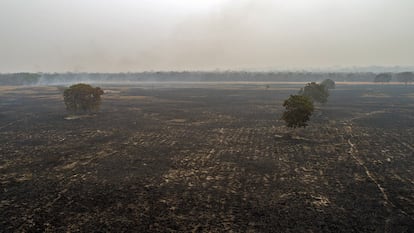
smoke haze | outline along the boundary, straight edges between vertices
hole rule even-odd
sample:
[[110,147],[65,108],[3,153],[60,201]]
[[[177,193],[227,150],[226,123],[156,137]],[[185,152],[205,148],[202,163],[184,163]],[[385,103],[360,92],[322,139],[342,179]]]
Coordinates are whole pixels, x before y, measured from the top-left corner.
[[412,28],[414,20],[414,2],[409,0],[347,0],[293,0],[289,1],[217,0],[142,0],[138,1],[128,0],[117,1],[105,0],[39,0],[35,1],[13,0],[0,0],[0,72],[15,72],[19,71],[40,72],[118,72],[152,70],[203,70],[226,69],[289,69],[315,67],[350,66],[368,66],[372,65],[389,66],[399,65],[412,66],[414,32]]

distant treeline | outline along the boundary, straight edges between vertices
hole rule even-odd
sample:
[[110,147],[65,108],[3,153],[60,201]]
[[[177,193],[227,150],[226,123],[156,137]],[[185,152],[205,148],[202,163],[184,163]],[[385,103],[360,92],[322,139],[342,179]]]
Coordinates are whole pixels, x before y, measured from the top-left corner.
[[[369,72],[363,73],[342,73],[302,72],[246,72],[238,71],[216,72],[189,72],[152,72],[130,73],[24,73],[0,74],[0,85],[63,85],[84,82],[88,83],[143,82],[218,82],[222,81],[231,82],[243,81],[254,82],[302,82],[321,81],[325,79],[330,79],[337,82],[372,82],[375,78],[377,74]],[[399,81],[393,77],[393,81]]]

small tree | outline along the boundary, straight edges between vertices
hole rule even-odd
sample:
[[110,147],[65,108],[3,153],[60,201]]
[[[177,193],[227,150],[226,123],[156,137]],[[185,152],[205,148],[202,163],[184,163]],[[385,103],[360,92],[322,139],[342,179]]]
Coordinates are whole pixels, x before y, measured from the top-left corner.
[[335,85],[336,85],[334,81],[330,79],[326,79],[324,80],[319,84],[322,85],[326,88],[324,89],[335,89]]
[[303,88],[299,91],[299,95],[307,96],[308,97],[312,99],[313,101],[321,103],[326,103],[329,96],[329,93],[325,86],[317,84],[318,83],[312,82],[310,83],[309,83]]
[[65,90],[63,94],[66,107],[68,111],[76,113],[77,112],[86,112],[95,111],[99,109],[101,102],[101,95],[104,93],[102,89],[98,87],[93,87],[87,84],[79,83],[81,84],[76,84],[71,86]]
[[306,127],[314,109],[313,103],[309,97],[300,95],[292,95],[286,100],[285,100],[283,105],[286,109],[281,118],[285,121],[287,126],[293,128],[302,127]]

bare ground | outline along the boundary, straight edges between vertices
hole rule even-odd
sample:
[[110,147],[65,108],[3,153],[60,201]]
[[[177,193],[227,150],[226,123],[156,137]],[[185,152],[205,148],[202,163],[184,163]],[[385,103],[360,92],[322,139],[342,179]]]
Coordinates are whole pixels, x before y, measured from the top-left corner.
[[67,118],[59,89],[48,87],[17,88],[7,87],[0,94],[0,232],[7,232],[129,232],[388,232],[410,232],[414,227],[414,107],[411,87],[393,86],[341,86],[331,94],[330,103],[319,107],[308,129],[288,130],[280,120],[282,101],[295,90],[296,85],[273,86],[269,89],[246,85],[239,87],[148,88],[132,87],[107,87],[101,111],[88,117]]

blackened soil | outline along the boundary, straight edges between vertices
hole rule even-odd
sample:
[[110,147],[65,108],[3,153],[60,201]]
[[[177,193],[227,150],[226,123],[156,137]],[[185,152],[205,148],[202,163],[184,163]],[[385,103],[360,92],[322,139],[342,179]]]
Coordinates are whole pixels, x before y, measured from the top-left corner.
[[389,87],[385,86],[340,86],[332,92],[328,105],[319,105],[308,128],[292,130],[284,127],[280,120],[283,100],[291,94],[295,94],[300,87],[262,88],[173,88],[107,87],[100,112],[80,119],[67,120],[62,98],[58,88],[48,87],[16,88],[1,88],[0,101],[0,232],[253,232],[411,232],[414,228],[414,96],[412,87]]

